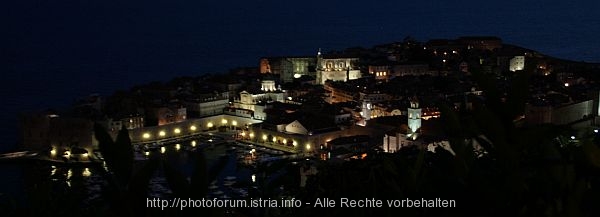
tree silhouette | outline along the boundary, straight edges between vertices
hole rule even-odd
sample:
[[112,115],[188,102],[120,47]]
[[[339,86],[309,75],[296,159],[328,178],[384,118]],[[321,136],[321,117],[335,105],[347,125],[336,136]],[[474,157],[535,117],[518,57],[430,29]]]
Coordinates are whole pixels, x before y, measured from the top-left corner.
[[161,164],[169,186],[173,192],[174,196],[187,199],[188,198],[200,199],[206,196],[208,185],[208,178],[206,159],[202,150],[196,152],[196,160],[195,167],[190,182],[185,176],[166,160],[162,160],[157,157],[153,157],[134,170],[133,147],[130,140],[128,131],[124,126],[119,132],[115,141],[100,124],[95,124],[94,128],[96,139],[98,140],[99,148],[108,169],[104,174],[108,181],[109,185],[108,194],[110,198],[108,201],[111,202],[111,210],[115,216],[156,216],[191,215],[201,213],[207,215],[213,214],[211,210],[195,209],[187,209],[181,212],[177,209],[170,209],[161,214],[155,212],[151,208],[147,208],[148,186],[150,180]]

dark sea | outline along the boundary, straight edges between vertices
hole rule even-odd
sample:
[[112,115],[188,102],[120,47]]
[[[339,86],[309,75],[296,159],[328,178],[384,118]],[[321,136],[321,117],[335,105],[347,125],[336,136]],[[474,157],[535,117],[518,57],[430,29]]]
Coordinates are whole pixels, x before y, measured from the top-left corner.
[[219,73],[238,66],[257,66],[260,57],[283,55],[314,55],[319,48],[327,51],[359,46],[365,47],[402,40],[408,35],[422,42],[434,38],[453,38],[469,35],[494,35],[502,38],[504,42],[530,48],[552,56],[579,61],[600,62],[600,17],[597,13],[600,3],[596,1],[529,1],[525,2],[464,0],[443,2],[430,0],[409,2],[385,0],[379,1],[287,1],[265,0],[243,1],[125,1],[45,1],[24,0],[0,2],[0,77],[2,81],[0,88],[1,110],[0,152],[13,149],[17,137],[17,116],[19,112],[68,107],[75,99],[93,93],[108,95],[114,91],[153,81],[165,81],[177,76],[195,76],[207,73]]

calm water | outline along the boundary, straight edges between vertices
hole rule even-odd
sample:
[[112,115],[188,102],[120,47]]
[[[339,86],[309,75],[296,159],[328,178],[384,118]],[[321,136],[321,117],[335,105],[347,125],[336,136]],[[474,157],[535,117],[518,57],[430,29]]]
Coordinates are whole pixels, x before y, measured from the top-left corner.
[[[82,166],[66,166],[52,165],[40,162],[0,164],[0,172],[3,178],[0,187],[0,210],[11,210],[16,206],[21,208],[26,207],[45,210],[77,210],[84,213],[86,209],[105,206],[107,203],[104,189],[108,186],[105,180],[97,168]],[[247,189],[252,183],[252,168],[239,165],[236,156],[247,150],[239,148],[238,152],[227,152],[228,146],[222,145],[205,149],[205,154],[209,168],[215,168],[218,163],[223,160],[224,164],[217,174],[216,180],[210,186],[217,186],[209,189],[209,197],[216,197],[223,196],[223,192],[231,197],[241,197],[240,190],[247,193]],[[185,150],[190,143],[186,142],[181,144],[181,148],[177,149],[175,145],[168,145],[164,153],[154,152],[150,155],[160,155],[162,159],[167,160],[186,176],[190,176],[194,170],[196,158],[191,152]],[[149,197],[172,198],[172,193],[168,186],[167,181],[162,174],[162,169],[159,169],[150,181],[149,186]],[[233,178],[236,186],[231,188],[224,185]],[[73,207],[73,206],[82,207],[82,211]],[[55,204],[55,200],[63,201]],[[50,197],[46,195],[54,195]]]
[[109,94],[118,89],[125,89],[134,85],[156,80],[166,80],[176,76],[220,72],[239,66],[256,66],[260,56],[287,55],[313,55],[319,47],[328,50],[357,46],[369,47],[378,44],[401,40],[409,35],[421,41],[433,38],[453,38],[465,35],[495,35],[503,38],[505,42],[520,45],[562,58],[600,63],[600,27],[600,18],[596,11],[600,6],[598,1],[585,0],[526,3],[506,1],[481,1],[469,0],[444,2],[429,0],[413,2],[382,0],[375,4],[368,1],[325,1],[307,0],[293,3],[271,0],[233,2],[217,1],[204,2],[114,1],[62,1],[56,2],[24,0],[0,2],[0,21],[4,38],[0,42],[0,70],[3,83],[0,87],[1,111],[0,151],[10,149],[16,141],[16,115],[19,111],[63,107],[69,105],[75,98],[94,93]]

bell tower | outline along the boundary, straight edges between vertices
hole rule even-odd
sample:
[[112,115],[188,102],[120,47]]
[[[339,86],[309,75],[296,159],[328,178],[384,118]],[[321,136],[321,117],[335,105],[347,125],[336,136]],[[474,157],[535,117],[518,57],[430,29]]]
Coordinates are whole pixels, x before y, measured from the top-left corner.
[[408,109],[408,128],[409,126],[407,137],[412,138],[410,139],[416,140],[418,136],[419,129],[421,128],[421,119],[422,111],[420,107],[419,108],[419,103],[416,97],[414,97],[410,99],[410,106]]

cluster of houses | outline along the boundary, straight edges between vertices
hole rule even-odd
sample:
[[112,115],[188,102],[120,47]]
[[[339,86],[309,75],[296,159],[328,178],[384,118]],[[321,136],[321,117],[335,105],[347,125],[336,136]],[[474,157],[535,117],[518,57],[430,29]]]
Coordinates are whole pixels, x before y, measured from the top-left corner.
[[432,40],[424,44],[412,40],[376,46],[370,49],[358,48],[324,54],[320,50],[313,56],[264,57],[259,60],[258,67],[240,68],[223,75],[209,75],[176,79],[168,83],[154,83],[137,87],[125,93],[117,93],[108,97],[93,95],[78,101],[72,110],[59,112],[50,110],[23,115],[20,119],[21,144],[24,149],[62,154],[77,149],[92,153],[98,146],[93,134],[93,123],[101,123],[113,136],[122,128],[128,128],[132,142],[140,143],[187,136],[209,131],[223,131],[234,132],[239,140],[297,153],[302,152],[317,154],[323,158],[360,154],[372,149],[379,149],[386,152],[395,152],[405,147],[415,146],[433,151],[438,147],[449,149],[438,105],[443,102],[458,110],[470,110],[474,101],[483,100],[485,95],[471,79],[471,71],[476,70],[499,77],[522,72],[530,67],[538,76],[554,75],[552,79],[533,85],[534,94],[529,100],[522,121],[527,124],[539,124],[543,123],[593,125],[600,112],[598,91],[575,92],[574,88],[585,86],[585,90],[593,89],[585,78],[579,78],[557,63],[533,51],[505,44],[497,37],[465,37],[453,40]]

